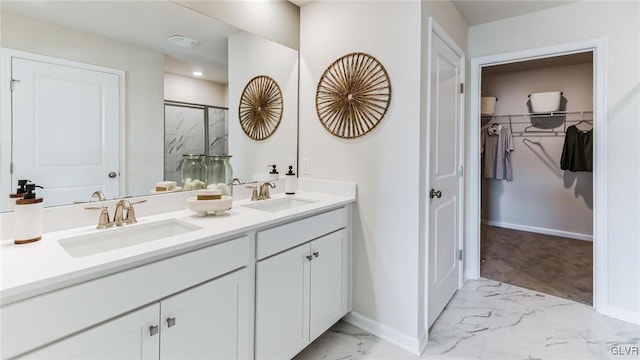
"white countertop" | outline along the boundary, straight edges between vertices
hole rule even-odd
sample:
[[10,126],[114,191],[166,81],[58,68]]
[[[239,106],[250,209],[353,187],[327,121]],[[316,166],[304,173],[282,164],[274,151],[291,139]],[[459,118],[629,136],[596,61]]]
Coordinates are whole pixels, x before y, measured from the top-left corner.
[[[232,208],[225,215],[200,217],[190,210],[182,210],[147,216],[138,218],[138,224],[124,225],[128,227],[169,219],[178,219],[203,228],[191,232],[83,257],[72,258],[57,241],[62,239],[99,232],[117,231],[118,227],[99,230],[94,225],[59,231],[44,233],[41,240],[32,244],[16,245],[10,240],[1,242],[0,247],[2,272],[0,286],[0,304],[4,305],[67,286],[138,266],[206,246],[226,241],[260,228],[261,229],[339,207],[355,201],[355,197],[330,195],[312,192],[299,192],[294,197],[315,201],[298,208],[284,210],[273,213],[249,208],[240,205],[251,203],[249,200],[235,201]],[[283,193],[271,197],[273,198],[286,197]]]

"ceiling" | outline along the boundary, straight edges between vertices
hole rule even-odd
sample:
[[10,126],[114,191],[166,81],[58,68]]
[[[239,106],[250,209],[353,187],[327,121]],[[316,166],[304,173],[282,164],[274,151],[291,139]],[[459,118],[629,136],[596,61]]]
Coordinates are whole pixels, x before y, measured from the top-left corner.
[[472,26],[503,19],[527,14],[576,2],[577,1],[549,0],[545,1],[515,0],[508,1],[460,0],[451,0],[465,20],[468,26]]
[[[9,12],[43,21],[145,47],[165,54],[165,71],[182,75],[193,77],[192,72],[198,70],[205,74],[200,78],[221,83],[228,83],[227,66],[228,60],[227,39],[229,35],[239,32],[238,29],[192,10],[168,1],[53,1],[31,0],[11,1],[3,0],[0,4],[2,12]],[[172,35],[183,35],[201,42],[199,46],[188,49],[169,44],[165,40]]]
[[[495,1],[473,0],[451,0],[465,20],[468,26],[472,26],[507,18],[518,16],[572,3],[578,1],[552,0],[539,0],[535,1],[529,0],[501,0]],[[328,1],[326,0],[288,0],[300,7],[316,1]],[[438,0],[426,0],[429,1],[440,1]]]

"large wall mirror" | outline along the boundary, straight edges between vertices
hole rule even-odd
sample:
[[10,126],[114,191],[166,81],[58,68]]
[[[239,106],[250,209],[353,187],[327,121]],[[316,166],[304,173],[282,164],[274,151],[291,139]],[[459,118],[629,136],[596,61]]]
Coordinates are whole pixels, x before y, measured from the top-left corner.
[[[149,194],[156,183],[166,179],[168,172],[179,173],[179,163],[165,161],[165,151],[173,151],[176,158],[200,148],[211,155],[230,154],[235,177],[248,182],[269,171],[267,165],[276,164],[283,175],[286,168],[297,163],[298,54],[296,50],[237,28],[174,2],[166,1],[3,1],[0,5],[0,46],[3,50],[2,63],[2,120],[0,128],[0,211],[7,211],[9,193],[14,192],[16,185],[9,168],[15,173],[21,168],[20,158],[31,148],[46,174],[55,171],[66,175],[64,182],[54,183],[27,175],[29,179],[44,186],[45,207],[89,201],[93,190],[103,190],[97,186],[89,186],[73,192],[75,180],[92,172],[92,157],[103,159],[110,156],[119,162],[113,172],[102,168],[93,172],[118,184],[117,196]],[[259,75],[268,76],[278,82],[283,94],[283,113],[281,123],[273,135],[262,141],[253,140],[244,133],[238,120],[238,106],[242,92],[248,81]],[[69,106],[44,92],[39,93],[38,106],[25,106],[26,119],[17,119],[12,112],[17,92],[44,81],[34,77],[12,82],[12,71],[46,63],[51,58],[65,61],[48,70],[49,94],[74,93],[74,99],[83,99],[81,106]],[[100,76],[73,87],[57,79],[77,64],[85,65]],[[70,114],[45,125],[31,120],[43,117],[46,106],[62,108]],[[192,131],[204,125],[188,115],[203,105],[210,123],[206,130]],[[90,164],[78,173],[65,172],[67,163],[73,160]],[[100,122],[99,117],[115,111],[118,125],[113,128]],[[180,128],[180,133],[168,131],[165,121],[167,111],[171,114],[174,128]],[[74,116],[81,119],[99,119],[79,126],[66,122]],[[21,54],[35,54],[37,58],[21,63]],[[30,123],[26,133],[15,123],[19,121]],[[110,83],[116,88],[115,97],[106,95]],[[108,110],[107,102],[116,100],[115,110]],[[210,136],[208,145],[202,138],[201,131]],[[90,106],[93,97],[98,104],[98,110]],[[175,34],[186,38],[168,41]],[[210,132],[217,131],[219,135],[211,136]],[[72,78],[80,75],[69,73]]]

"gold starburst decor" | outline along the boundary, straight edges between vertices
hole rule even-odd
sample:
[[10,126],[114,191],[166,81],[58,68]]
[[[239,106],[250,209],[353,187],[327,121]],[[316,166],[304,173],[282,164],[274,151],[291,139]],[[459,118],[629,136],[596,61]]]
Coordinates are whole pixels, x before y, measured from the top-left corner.
[[242,128],[246,135],[255,140],[264,140],[274,133],[281,121],[283,110],[283,98],[281,90],[277,82],[268,76],[261,75],[255,77],[248,82],[244,89],[240,99],[239,110],[239,120]]
[[374,57],[366,53],[359,52],[348,54],[336,60],[326,69],[317,86],[316,99],[316,108],[318,117],[323,126],[333,135],[343,138],[355,138],[365,135],[378,125],[386,113],[391,97],[391,84],[387,73],[383,65]]

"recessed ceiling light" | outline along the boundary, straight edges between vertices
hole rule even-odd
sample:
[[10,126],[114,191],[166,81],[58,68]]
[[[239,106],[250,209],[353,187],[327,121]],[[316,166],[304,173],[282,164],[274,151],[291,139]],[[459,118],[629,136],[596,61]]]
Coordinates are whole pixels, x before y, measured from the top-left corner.
[[193,48],[199,45],[200,45],[200,41],[186,37],[182,35],[174,35],[167,38],[167,42],[175,45],[187,48]]
[[199,71],[193,71],[192,73],[194,76],[198,76],[199,77],[203,75],[203,72]]

